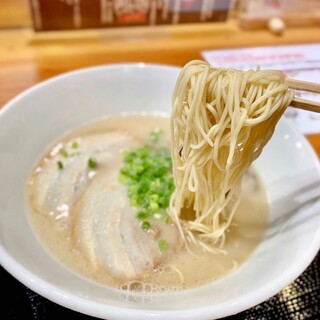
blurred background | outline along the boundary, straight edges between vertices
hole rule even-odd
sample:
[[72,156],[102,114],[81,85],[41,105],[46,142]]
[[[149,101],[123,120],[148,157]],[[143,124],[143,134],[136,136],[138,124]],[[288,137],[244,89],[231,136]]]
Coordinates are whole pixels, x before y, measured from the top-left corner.
[[[0,107],[23,90],[38,82],[63,72],[94,65],[119,62],[144,62],[168,64],[181,66],[193,59],[205,59],[214,65],[241,69],[254,68],[258,65],[262,68],[280,69],[289,76],[308,81],[317,81],[320,76],[320,0],[0,0]],[[320,132],[320,116],[289,109],[286,115],[312,142],[316,150],[320,150],[320,140],[312,136]],[[320,99],[317,95],[306,95],[301,93],[302,98]]]
[[319,25],[320,4],[318,0],[186,0],[0,0],[0,28],[6,28],[33,27],[36,31],[116,27],[142,25],[154,25],[226,21],[231,16],[238,16],[241,27],[248,29],[268,27],[269,20],[275,17],[281,18],[287,26],[296,26]]

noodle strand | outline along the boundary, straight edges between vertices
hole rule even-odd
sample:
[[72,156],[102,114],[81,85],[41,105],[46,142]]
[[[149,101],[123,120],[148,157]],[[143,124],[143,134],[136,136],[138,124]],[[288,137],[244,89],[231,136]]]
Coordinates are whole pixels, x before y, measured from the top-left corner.
[[[181,70],[173,95],[173,107],[171,121],[173,172],[176,188],[171,198],[169,213],[172,218],[177,224],[184,241],[188,240],[201,245],[204,249],[215,253],[220,252],[225,240],[225,233],[230,225],[240,200],[240,190],[243,173],[260,154],[273,133],[277,122],[293,98],[294,92],[290,90],[284,82],[284,75],[277,71],[243,71],[223,69],[215,69],[205,62],[201,61],[191,61]],[[184,221],[181,216],[182,210],[186,207],[193,208],[195,219]]]

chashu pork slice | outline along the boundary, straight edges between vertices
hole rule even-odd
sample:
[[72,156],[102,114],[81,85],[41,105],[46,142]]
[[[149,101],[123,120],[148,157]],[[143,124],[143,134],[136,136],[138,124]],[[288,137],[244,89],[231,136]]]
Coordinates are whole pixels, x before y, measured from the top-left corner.
[[[102,268],[114,277],[127,280],[138,279],[168,258],[171,252],[175,251],[178,247],[179,243],[179,235],[175,226],[166,224],[162,221],[153,221],[152,224],[157,226],[157,233],[156,237],[150,235],[145,231],[141,229],[140,223],[135,216],[135,212],[130,206],[129,200],[127,194],[127,188],[118,182],[119,169],[121,164],[117,163],[114,168],[110,168],[93,179],[86,191],[75,207],[75,212],[73,216],[73,236],[79,248],[86,256],[97,270]],[[165,239],[169,244],[169,248],[165,253],[161,253],[157,244],[159,239]]]
[[[88,159],[94,159],[98,165],[97,169],[101,170],[109,163],[122,158],[121,150],[127,148],[133,148],[139,146],[141,142],[136,138],[126,132],[120,131],[111,131],[103,133],[93,133],[78,137],[57,145],[38,167],[35,173],[31,178],[29,182],[29,190],[31,198],[31,203],[34,209],[40,213],[49,214],[54,217],[59,217],[63,212],[69,214],[73,205],[89,183],[96,171],[88,166]],[[72,143],[77,140],[77,147],[72,149]],[[63,168],[59,168],[58,162],[62,164]],[[62,149],[67,154],[61,154]]]

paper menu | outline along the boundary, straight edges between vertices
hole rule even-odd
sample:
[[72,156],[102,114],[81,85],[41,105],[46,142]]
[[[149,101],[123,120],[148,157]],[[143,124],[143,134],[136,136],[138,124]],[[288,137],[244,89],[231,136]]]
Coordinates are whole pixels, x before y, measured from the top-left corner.
[[[282,70],[286,75],[296,79],[320,83],[320,44],[308,44],[304,45],[293,45],[270,47],[256,47],[240,49],[216,50],[207,50],[202,52],[203,57],[213,66],[245,70],[254,69],[258,66],[262,69],[269,69]],[[303,134],[313,134],[320,133],[320,114],[292,108],[288,108],[284,115],[288,120],[293,122]],[[320,101],[320,95],[306,92],[297,92],[297,95],[305,99]]]

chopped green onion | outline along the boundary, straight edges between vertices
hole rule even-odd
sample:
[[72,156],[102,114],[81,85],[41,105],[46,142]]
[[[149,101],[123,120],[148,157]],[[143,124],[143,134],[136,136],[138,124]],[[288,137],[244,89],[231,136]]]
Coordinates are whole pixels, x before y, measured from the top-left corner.
[[[141,220],[155,215],[160,219],[165,218],[165,209],[168,208],[171,196],[175,188],[172,172],[172,161],[169,148],[165,148],[156,144],[157,137],[164,133],[160,130],[155,130],[150,135],[153,144],[147,144],[135,150],[124,150],[123,155],[124,163],[120,171],[119,181],[127,186],[131,206],[138,211],[137,218]],[[141,213],[147,213],[147,215]]]
[[137,213],[136,218],[139,220],[143,220],[148,218],[149,216],[149,214],[148,213],[144,211],[141,211]]
[[96,160],[95,160],[91,158],[89,158],[88,161],[88,167],[91,169],[96,169],[98,165]]
[[171,222],[171,219],[169,215],[167,215],[165,219],[165,223],[168,224],[172,223]]
[[160,220],[162,217],[163,216],[159,213],[154,213],[153,216],[155,219]]
[[157,202],[154,202],[150,203],[150,208],[152,212],[158,212],[159,210],[159,206]]
[[68,153],[66,149],[62,148],[59,150],[59,152],[60,154],[65,157],[68,157]]
[[168,242],[165,240],[159,240],[158,243],[158,247],[161,252],[168,250],[169,246]]
[[136,198],[132,198],[131,197],[130,202],[131,207],[135,208],[138,207],[138,200]]
[[151,224],[147,221],[143,221],[141,224],[141,228],[146,231],[150,229],[149,228],[151,227]]
[[77,141],[73,141],[71,145],[71,146],[73,149],[77,149],[79,146],[78,142]]
[[150,200],[154,202],[158,202],[160,197],[159,196],[158,194],[153,194],[150,196]]
[[64,169],[64,166],[62,162],[61,161],[57,161],[57,165],[60,170]]

